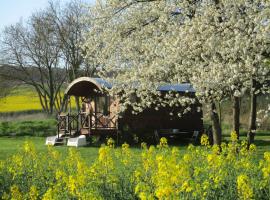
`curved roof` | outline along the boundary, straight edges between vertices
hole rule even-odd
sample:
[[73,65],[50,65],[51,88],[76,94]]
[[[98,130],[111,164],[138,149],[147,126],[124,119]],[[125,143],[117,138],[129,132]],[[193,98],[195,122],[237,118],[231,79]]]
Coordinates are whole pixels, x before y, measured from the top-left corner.
[[81,77],[80,77],[71,82],[65,91],[66,96],[67,95],[82,96],[88,96],[94,93],[96,94],[98,92],[102,92],[104,88],[110,89],[112,86],[111,84],[103,79],[99,78]]
[[[112,84],[101,78],[80,77],[71,82],[65,91],[66,96],[67,95],[82,96],[91,96],[89,95],[94,94],[96,95],[101,92],[105,89],[110,89],[112,88]],[[164,92],[169,91],[184,92],[191,93],[195,93],[195,91],[191,84],[187,83],[182,83],[184,84],[165,84],[158,87],[157,90],[160,91]]]

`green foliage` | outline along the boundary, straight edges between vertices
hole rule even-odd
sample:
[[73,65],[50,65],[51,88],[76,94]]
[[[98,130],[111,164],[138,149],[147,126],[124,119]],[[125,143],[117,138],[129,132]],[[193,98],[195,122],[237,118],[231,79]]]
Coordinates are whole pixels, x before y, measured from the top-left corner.
[[56,121],[52,119],[46,119],[48,120],[36,121],[28,121],[8,122],[0,122],[0,136],[27,136],[25,135],[32,136],[42,136],[55,135],[56,131]]

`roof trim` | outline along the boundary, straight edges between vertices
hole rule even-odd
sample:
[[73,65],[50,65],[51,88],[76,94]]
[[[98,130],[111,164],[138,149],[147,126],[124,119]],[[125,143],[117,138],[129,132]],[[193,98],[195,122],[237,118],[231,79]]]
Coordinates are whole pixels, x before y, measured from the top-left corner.
[[93,84],[94,84],[101,92],[103,88],[107,88],[110,89],[112,87],[110,83],[109,83],[103,79],[99,78],[82,77],[81,77],[79,78],[78,78],[72,81],[68,86],[65,91],[65,94],[68,94],[69,90],[76,84],[83,81],[92,83]]

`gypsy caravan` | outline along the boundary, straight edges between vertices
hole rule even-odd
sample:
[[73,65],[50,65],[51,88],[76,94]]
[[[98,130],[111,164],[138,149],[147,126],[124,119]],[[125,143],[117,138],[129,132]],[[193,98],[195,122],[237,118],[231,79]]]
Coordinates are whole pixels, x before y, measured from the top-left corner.
[[[192,137],[197,137],[203,130],[202,112],[197,110],[199,103],[194,104],[189,112],[180,118],[175,114],[171,114],[176,112],[183,108],[174,106],[161,108],[157,110],[153,108],[149,108],[138,114],[133,114],[132,109],[126,109],[126,111],[119,113],[119,107],[121,103],[116,97],[109,95],[108,90],[112,88],[112,84],[103,79],[99,78],[81,77],[70,83],[65,92],[65,97],[64,101],[66,101],[65,112],[58,114],[57,136],[47,138],[46,144],[56,145],[57,144],[61,144],[66,142],[72,146],[82,146],[86,144],[86,138],[93,136],[97,136],[114,137],[118,140],[120,138],[126,141],[134,134],[138,134],[140,137],[147,133],[149,137],[158,141],[160,136],[166,136],[175,137],[179,136]],[[173,85],[169,84],[158,87],[157,90],[164,94],[173,91],[183,95],[195,96],[195,91],[189,83]],[[71,112],[70,99],[71,95],[82,101],[81,109],[75,114]]]

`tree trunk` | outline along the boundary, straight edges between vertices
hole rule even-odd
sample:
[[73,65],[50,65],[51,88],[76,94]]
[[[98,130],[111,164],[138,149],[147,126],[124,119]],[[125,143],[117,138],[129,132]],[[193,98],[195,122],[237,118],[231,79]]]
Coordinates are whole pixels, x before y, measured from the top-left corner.
[[252,81],[251,95],[250,108],[250,115],[249,128],[247,136],[248,144],[249,145],[253,143],[254,143],[254,139],[256,130],[256,120],[257,108],[256,110],[257,102],[257,95],[255,94],[256,90],[256,82],[253,78]]
[[240,123],[240,99],[239,97],[235,97],[234,95],[233,100],[233,129],[236,133],[237,135],[237,139],[239,139],[239,135]]
[[210,106],[210,114],[212,122],[213,128],[213,143],[217,145],[221,145],[221,138],[222,134],[221,133],[221,129],[219,121],[219,117],[216,110],[216,106],[214,102],[212,102]]
[[220,127],[222,127],[222,111],[221,104],[220,100],[218,104],[219,112],[219,117]]

